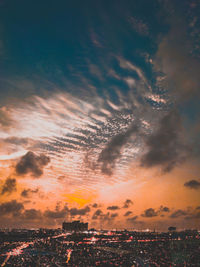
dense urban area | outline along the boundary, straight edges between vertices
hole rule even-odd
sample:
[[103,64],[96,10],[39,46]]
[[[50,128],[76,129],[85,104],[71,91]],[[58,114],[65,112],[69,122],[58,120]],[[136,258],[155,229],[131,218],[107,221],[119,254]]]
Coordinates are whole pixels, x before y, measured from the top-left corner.
[[0,266],[7,266],[33,267],[38,266],[75,266],[79,267],[83,266],[124,266],[128,267],[135,266],[200,266],[200,232],[196,230],[175,231],[173,227],[168,232],[144,231],[109,231],[92,229],[84,231],[68,231],[65,229],[40,229],[36,230],[16,229],[9,230],[7,229],[1,229],[0,236]]

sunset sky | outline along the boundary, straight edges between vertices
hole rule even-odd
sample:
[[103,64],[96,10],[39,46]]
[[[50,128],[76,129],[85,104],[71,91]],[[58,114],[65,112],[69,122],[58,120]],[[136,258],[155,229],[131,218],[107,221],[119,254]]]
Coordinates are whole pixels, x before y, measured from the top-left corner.
[[47,227],[51,228],[60,227],[63,221],[80,220],[89,223],[89,227],[111,229],[148,229],[167,230],[169,226],[175,226],[179,229],[192,228],[199,228],[200,224],[200,57],[200,2],[196,0],[110,0],[60,1],[0,0],[0,227],[23,228]]

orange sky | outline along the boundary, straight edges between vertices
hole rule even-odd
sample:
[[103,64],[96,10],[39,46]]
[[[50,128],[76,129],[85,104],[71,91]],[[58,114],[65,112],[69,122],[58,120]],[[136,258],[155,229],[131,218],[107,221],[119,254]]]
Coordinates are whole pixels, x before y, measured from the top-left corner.
[[[4,188],[7,180],[13,178],[16,180],[16,186],[4,193],[0,194],[0,200],[1,204],[9,202],[13,200],[23,204],[22,214],[29,210],[33,209],[41,213],[35,215],[35,219],[26,218],[25,227],[36,227],[41,223],[46,227],[59,227],[63,220],[80,219],[84,221],[89,221],[91,227],[118,228],[137,228],[141,229],[148,228],[157,228],[165,231],[169,225],[174,225],[180,228],[194,227],[198,227],[199,219],[183,219],[183,216],[188,217],[194,216],[198,213],[196,209],[199,205],[199,190],[189,188],[183,185],[189,180],[195,180],[199,172],[199,166],[195,161],[185,162],[179,165],[170,172],[164,174],[161,169],[155,168],[146,168],[140,167],[137,161],[131,163],[128,168],[124,173],[123,177],[119,177],[116,172],[110,176],[101,173],[97,170],[84,170],[84,166],[82,161],[80,151],[77,155],[69,154],[68,158],[72,156],[75,162],[72,166],[67,157],[56,160],[52,159],[49,163],[42,167],[43,174],[35,177],[33,172],[29,171],[25,174],[20,174],[16,172],[16,164],[20,161],[22,156],[19,152],[27,148],[22,148],[18,145],[14,147],[13,144],[8,146],[8,151],[5,150],[5,145],[2,141],[1,161],[1,191]],[[2,223],[7,222],[8,218],[14,221],[15,219],[12,214],[6,214]],[[66,165],[66,169],[59,170],[59,161]],[[144,214],[147,209],[153,209],[153,215]],[[94,220],[94,214],[99,209],[101,214]],[[79,166],[83,169],[78,172],[75,157],[79,162]],[[126,200],[131,200],[127,207],[123,207]],[[169,208],[166,212],[161,211],[161,206]],[[177,210],[181,210],[175,218],[172,216]],[[16,226],[23,226],[23,222],[19,220]],[[77,214],[73,215],[73,208],[76,208]],[[27,189],[27,194],[23,196],[22,192]],[[72,169],[77,170],[71,176]],[[53,213],[47,216],[47,210]],[[66,212],[62,211],[67,204]],[[89,211],[83,211],[89,206]],[[125,216],[123,215],[129,211],[129,215]],[[20,215],[23,220],[25,215]],[[86,176],[81,177],[82,173]],[[98,204],[93,207],[94,203]],[[113,206],[115,208],[108,209]],[[26,154],[26,149],[23,155]]]

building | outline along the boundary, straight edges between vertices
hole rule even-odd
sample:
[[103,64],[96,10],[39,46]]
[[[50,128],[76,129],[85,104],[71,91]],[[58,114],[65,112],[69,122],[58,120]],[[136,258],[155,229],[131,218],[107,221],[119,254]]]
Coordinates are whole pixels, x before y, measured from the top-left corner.
[[68,231],[87,231],[88,229],[88,223],[84,223],[79,221],[75,221],[71,222],[63,222],[62,226],[63,230]]
[[169,232],[175,232],[176,231],[176,227],[172,226],[171,225],[168,229]]

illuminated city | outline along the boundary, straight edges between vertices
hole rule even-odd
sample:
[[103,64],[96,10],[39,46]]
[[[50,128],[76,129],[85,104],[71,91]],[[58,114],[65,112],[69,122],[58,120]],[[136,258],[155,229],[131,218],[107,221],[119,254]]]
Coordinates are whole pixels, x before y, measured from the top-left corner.
[[64,266],[89,267],[99,266],[146,267],[200,267],[200,80],[200,0],[18,0],[0,0],[0,267],[60,267]]
[[[200,258],[200,233],[196,230],[187,230],[178,232],[174,230],[170,230],[166,233],[162,233],[148,230],[142,232],[134,231],[116,231],[97,230],[93,229],[86,231],[76,231],[72,230],[69,232],[59,229],[49,230],[51,229],[41,229],[37,230],[13,230],[10,232],[1,230],[1,248],[0,262],[1,266],[92,266],[145,266],[199,266]],[[77,221],[75,227],[77,230]]]

